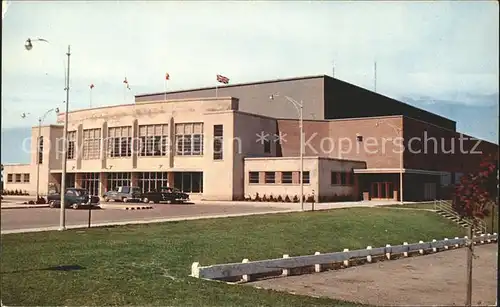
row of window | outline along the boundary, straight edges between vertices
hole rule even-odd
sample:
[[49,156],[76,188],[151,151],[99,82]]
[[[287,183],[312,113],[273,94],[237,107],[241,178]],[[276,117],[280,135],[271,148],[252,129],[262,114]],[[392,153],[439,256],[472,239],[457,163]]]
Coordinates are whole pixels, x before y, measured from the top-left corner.
[[[249,172],[249,184],[273,184],[277,183],[277,178],[276,174],[278,173],[280,177],[280,182],[283,184],[300,184],[300,172],[295,172],[288,171],[286,172]],[[303,184],[309,184],[310,180],[309,171],[303,171]],[[297,173],[296,177],[292,174]],[[263,177],[260,173],[264,173]]]
[[7,174],[7,182],[10,183],[29,183],[30,181],[30,174],[28,173],[24,173],[22,174],[19,173],[15,174]]

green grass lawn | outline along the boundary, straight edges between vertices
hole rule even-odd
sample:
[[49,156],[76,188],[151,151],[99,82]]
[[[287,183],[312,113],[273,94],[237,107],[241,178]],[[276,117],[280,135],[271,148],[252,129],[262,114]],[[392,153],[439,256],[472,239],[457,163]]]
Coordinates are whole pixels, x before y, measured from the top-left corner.
[[[345,248],[354,249],[363,248],[369,245],[375,247],[400,244],[404,241],[413,242],[455,237],[464,235],[464,230],[431,212],[372,208],[352,208],[327,211],[203,220],[68,231],[2,235],[2,259],[1,263],[2,281],[2,302],[7,305],[112,305],[228,306],[356,306],[348,303],[294,295],[217,282],[200,280],[189,277],[192,262],[197,261],[204,265],[232,262],[240,262],[244,257],[253,260],[279,258],[284,254],[299,255],[340,251]],[[46,268],[62,265],[78,265],[83,269],[70,271],[53,271]]]

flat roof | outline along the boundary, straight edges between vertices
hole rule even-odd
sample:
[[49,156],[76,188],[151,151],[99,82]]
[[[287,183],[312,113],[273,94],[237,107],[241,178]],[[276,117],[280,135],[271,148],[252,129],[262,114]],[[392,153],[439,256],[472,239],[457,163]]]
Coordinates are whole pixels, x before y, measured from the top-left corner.
[[[327,160],[343,162],[348,162],[365,163],[366,165],[366,161],[337,158],[330,157],[316,156],[303,156],[304,160],[308,159],[313,160],[315,159],[320,160]],[[298,160],[301,158],[298,156],[286,156],[284,157],[245,157],[244,160],[294,160]]]
[[182,90],[170,91],[165,92],[165,91],[135,95],[135,97],[143,97],[157,95],[162,95],[166,93],[176,93],[191,92],[196,91],[213,89],[218,88],[223,88],[254,85],[269,83],[274,83],[292,81],[308,79],[312,79],[328,77],[323,74],[321,75],[314,75],[295,77],[276,79],[256,81],[251,82],[239,83],[230,84],[217,86],[202,87]]

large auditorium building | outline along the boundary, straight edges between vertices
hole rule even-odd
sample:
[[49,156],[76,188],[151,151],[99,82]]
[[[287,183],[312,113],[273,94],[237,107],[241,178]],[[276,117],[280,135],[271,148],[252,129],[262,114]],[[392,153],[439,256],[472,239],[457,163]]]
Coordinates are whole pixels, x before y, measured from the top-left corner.
[[[315,195],[317,200],[359,199],[400,199],[402,193],[404,200],[426,200],[444,197],[444,191],[464,173],[472,171],[477,167],[483,153],[498,153],[498,145],[473,139],[456,131],[456,122],[328,76],[320,75],[172,92],[137,95],[133,104],[111,106],[72,111],[68,115],[67,187],[82,187],[101,197],[105,191],[121,186],[139,186],[145,191],[169,185],[189,193],[193,199],[229,200],[256,195],[293,196],[300,194],[300,133],[299,108],[295,108],[286,97],[290,97],[303,104],[304,151],[303,168],[304,191],[306,195]],[[42,126],[40,137],[38,127],[32,128],[31,163],[24,165],[4,165],[5,190],[25,190],[34,195],[38,181],[41,195],[60,187],[62,163],[60,140],[63,136],[64,114],[58,114],[58,125]]]

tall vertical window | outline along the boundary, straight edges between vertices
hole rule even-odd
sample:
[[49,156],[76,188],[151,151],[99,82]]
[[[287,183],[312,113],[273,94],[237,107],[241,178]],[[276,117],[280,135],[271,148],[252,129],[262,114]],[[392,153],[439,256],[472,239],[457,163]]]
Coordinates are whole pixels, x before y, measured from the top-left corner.
[[43,136],[40,136],[38,139],[38,156],[37,154],[38,160],[38,164],[42,164],[43,162],[43,147],[44,143]]
[[264,153],[271,153],[271,144],[270,140],[265,139],[263,143],[264,147]]
[[29,173],[25,173],[24,175],[23,173],[23,182],[28,183],[30,182],[30,175]]
[[310,182],[310,175],[309,171],[303,171],[303,179],[302,179],[304,184],[309,184]]
[[20,183],[21,181],[21,174],[15,174],[15,181],[16,183]]
[[108,145],[108,157],[130,157],[132,150],[131,146],[132,140],[132,131],[131,126],[123,126],[121,127],[112,127],[108,129],[108,139],[107,137]]
[[12,183],[13,181],[13,174],[7,174],[7,181],[8,183]]
[[185,192],[198,193],[203,193],[203,172],[174,172],[174,187],[180,190]]
[[74,188],[76,185],[76,177],[75,173],[66,173],[65,182],[66,186],[65,187],[66,189],[70,188]]
[[139,186],[143,192],[145,192],[157,190],[168,185],[168,173],[166,172],[141,172],[143,173],[139,173],[139,179],[138,177],[139,185]]
[[223,158],[223,125],[214,125],[213,130],[214,137],[213,144],[213,159],[216,160],[222,160]]
[[82,181],[81,179],[82,184],[82,188],[88,190],[89,194],[95,196],[99,196],[99,190],[100,174],[98,173],[82,173],[81,175]]
[[76,131],[68,131],[67,137],[68,139],[67,155],[67,159],[71,159],[70,160],[75,158],[75,149],[76,135]]
[[96,159],[100,159],[101,143],[101,129],[98,128],[94,129],[89,129],[83,130],[83,153],[82,158],[85,160]]
[[139,126],[139,136],[141,141],[141,145],[139,155],[142,156],[163,156],[167,155],[168,149],[168,125],[164,124],[159,124],[157,125],[145,125]]
[[181,124],[175,124],[176,152],[177,155],[203,155],[203,123],[181,123]]
[[293,183],[293,172],[288,171],[286,172],[282,172],[281,175],[281,183],[284,184],[289,184]]
[[108,173],[107,180],[107,189],[108,191],[115,190],[119,187],[122,186],[131,186],[131,173],[127,172],[116,172],[114,173]]

